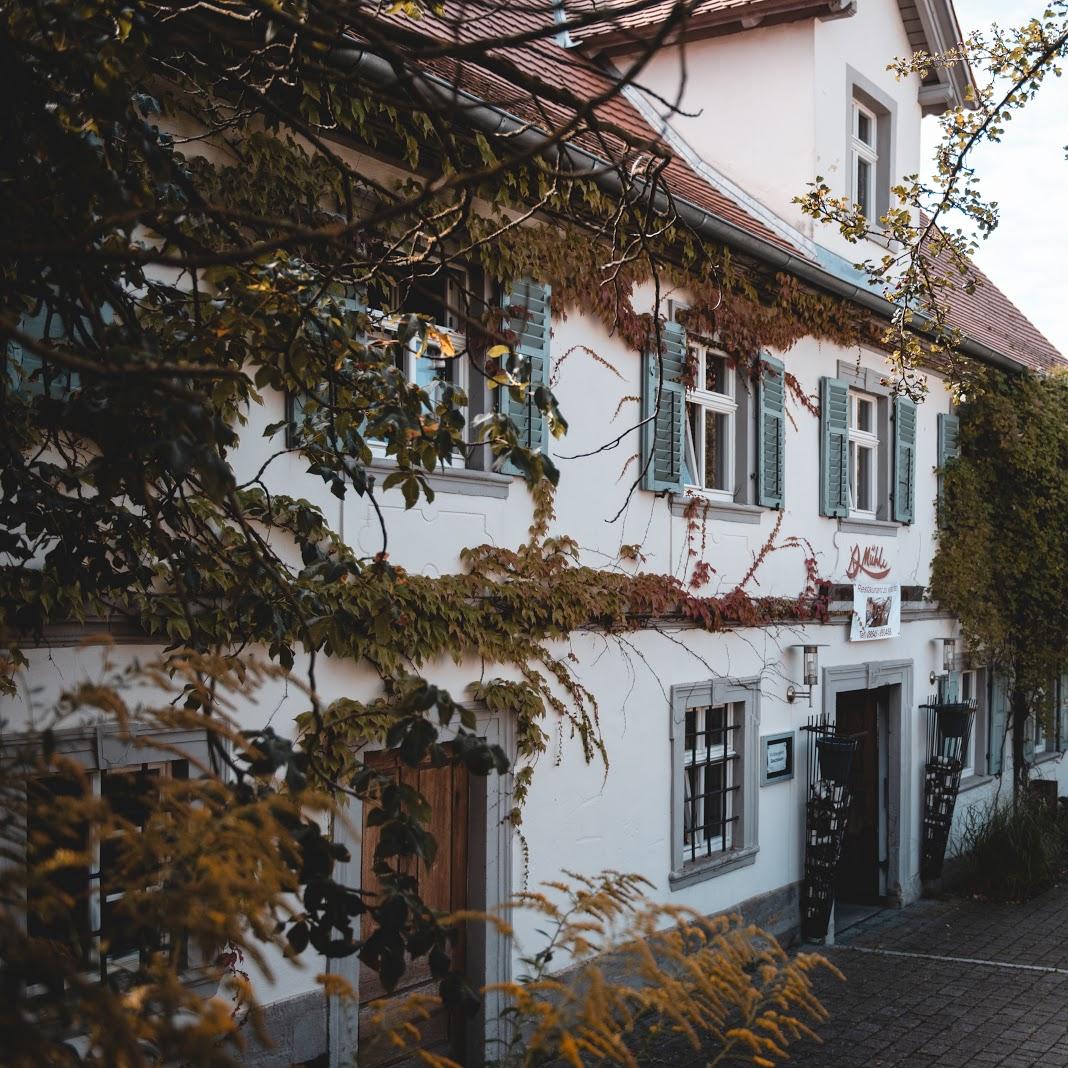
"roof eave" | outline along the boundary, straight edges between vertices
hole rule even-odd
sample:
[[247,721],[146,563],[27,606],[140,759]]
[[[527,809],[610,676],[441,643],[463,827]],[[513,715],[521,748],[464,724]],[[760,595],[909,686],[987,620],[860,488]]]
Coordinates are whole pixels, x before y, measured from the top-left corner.
[[[976,84],[970,65],[965,59],[947,66],[939,66],[933,72],[937,80],[937,84],[921,86],[919,97],[924,115],[940,114],[952,107],[974,108]],[[925,50],[932,55],[942,54],[958,46],[962,41],[962,35],[953,5],[952,0],[912,0],[919,16],[925,40]]]
[[[745,14],[730,10],[711,11],[707,14],[691,16],[673,37],[670,43],[688,42],[718,36],[724,36],[757,28],[812,18],[829,19],[848,16],[855,12],[856,0],[765,0],[746,9]],[[571,47],[591,55],[611,58],[633,52],[649,27],[614,27],[570,42]]]

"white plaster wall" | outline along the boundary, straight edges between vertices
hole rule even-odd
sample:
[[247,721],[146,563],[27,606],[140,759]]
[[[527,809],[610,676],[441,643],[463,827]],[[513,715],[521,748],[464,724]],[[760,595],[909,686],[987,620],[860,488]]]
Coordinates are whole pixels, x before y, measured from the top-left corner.
[[[920,82],[916,74],[900,80],[886,67],[896,59],[912,55],[896,0],[861,0],[853,17],[815,22],[814,73],[815,105],[815,171],[825,179],[836,196],[851,195],[848,155],[851,99],[847,85],[847,67],[853,68],[896,104],[896,146],[890,185],[897,184],[904,176],[921,172],[921,108],[918,101]],[[875,245],[852,246],[831,226],[817,226],[816,240],[853,261],[878,254]]]
[[790,200],[803,192],[815,173],[816,119],[813,74],[815,47],[813,20],[808,20],[665,48],[651,59],[638,81],[673,104],[677,100],[682,79],[686,79],[677,114],[668,120],[701,157],[776,213],[811,235],[812,227]]
[[[793,782],[760,790],[760,854],[755,865],[672,895],[667,889],[670,848],[668,701],[669,686],[719,676],[762,678],[762,734],[800,726],[808,709],[784,704],[785,687],[800,676],[795,652],[783,651],[810,632],[829,644],[822,657],[823,667],[868,660],[914,659],[919,680],[931,668],[944,623],[910,623],[897,641],[851,646],[842,627],[776,628],[715,636],[692,630],[630,636],[627,646],[597,635],[576,635],[572,644],[580,677],[598,697],[612,770],[586,766],[565,734],[541,760],[523,825],[531,854],[530,884],[555,876],[564,866],[587,872],[609,867],[646,874],[665,898],[712,911],[799,879],[803,768]],[[640,358],[597,323],[573,310],[555,325],[552,346],[556,391],[573,430],[550,447],[562,472],[555,528],[578,539],[586,563],[611,567],[622,543],[640,543],[649,571],[688,574],[687,520],[672,516],[667,498],[636,490],[619,521],[608,522],[624,504],[637,470],[637,418]],[[866,537],[839,531],[838,521],[819,516],[819,422],[794,399],[789,402],[786,503],[779,540],[797,535],[813,548],[821,576],[844,582],[851,545],[881,544],[897,583],[925,585],[932,545],[937,410],[947,410],[949,399],[936,381],[929,401],[919,408],[917,521],[891,537]],[[459,569],[460,548],[485,542],[513,546],[525,538],[532,508],[524,484],[516,478],[507,500],[445,493],[406,512],[397,490],[383,495],[392,561],[420,573],[441,574]],[[377,528],[364,501],[352,494],[339,503],[296,455],[275,459],[264,476],[271,489],[315,501],[357,551],[371,555],[380,548]],[[717,570],[708,593],[733,588],[771,533],[779,514],[768,510],[757,527],[709,520],[692,543]],[[33,651],[26,681],[37,707],[46,707],[64,685],[100,670],[98,653],[68,649]],[[268,719],[282,731],[308,704],[298,689],[273,682],[236,712],[242,726],[258,726]],[[806,339],[782,357],[805,391],[815,397],[821,374],[836,374],[837,360],[856,362],[858,353]],[[252,409],[235,462],[240,479],[254,474],[280,443],[262,438],[263,427],[282,417],[282,397],[268,393],[263,406]],[[802,550],[785,548],[768,556],[750,590],[755,594],[798,595],[805,579]],[[317,675],[323,698],[371,696],[379,691],[376,678],[354,666],[320,659]],[[301,970],[276,960],[270,998],[287,997],[314,986],[315,965]],[[431,667],[430,676],[461,698],[482,665],[445,663]],[[0,703],[0,715],[16,730],[31,708],[24,696]],[[150,651],[123,645],[110,654],[120,665]],[[565,458],[590,452],[627,429],[620,446],[580,459]],[[861,352],[861,365],[882,370],[879,353]],[[922,763],[922,743],[917,739],[913,760]],[[912,821],[918,837],[918,807]],[[517,860],[516,887],[523,877]]]
[[826,20],[812,19],[707,39],[661,50],[642,73],[639,83],[673,103],[685,78],[677,115],[667,117],[674,128],[704,160],[806,235],[852,261],[880,254],[877,245],[852,246],[835,229],[807,218],[793,202],[818,175],[825,179],[835,195],[849,195],[848,126],[851,97],[847,82],[847,66],[857,71],[897,104],[896,158],[891,169],[893,185],[903,176],[920,172],[920,132],[919,79],[914,75],[900,81],[886,68],[893,60],[912,54],[895,0],[862,0],[851,17]]

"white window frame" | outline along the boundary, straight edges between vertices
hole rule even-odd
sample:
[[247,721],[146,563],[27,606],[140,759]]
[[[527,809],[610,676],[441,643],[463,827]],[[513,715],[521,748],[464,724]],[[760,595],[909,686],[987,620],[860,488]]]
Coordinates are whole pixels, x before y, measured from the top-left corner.
[[[460,306],[462,292],[469,284],[469,274],[465,268],[450,268],[445,278],[445,321],[431,324],[440,332],[449,338],[457,355],[447,360],[454,371],[452,386],[466,390],[467,377],[466,344],[466,335],[454,309]],[[418,384],[418,371],[421,365],[420,361],[433,359],[429,354],[438,350],[436,346],[428,343],[426,354],[420,355],[421,347],[418,338],[412,338],[405,353],[403,370],[406,378],[411,384]],[[382,309],[369,309],[369,316],[382,334],[393,336],[404,318],[403,314]]]
[[975,756],[978,737],[979,697],[977,689],[978,681],[978,673],[973,669],[967,669],[960,672],[959,692],[961,701],[976,701],[976,710],[966,752],[963,755],[962,779],[969,778],[975,775]]
[[[692,343],[687,346],[694,371],[695,386],[686,392],[685,442],[687,466],[694,480],[687,488],[696,491],[712,500],[733,502],[735,498],[735,478],[736,444],[738,410],[736,369],[731,365],[725,352],[700,343]],[[700,426],[704,428],[706,412],[727,416],[723,445],[724,450],[725,482],[724,487],[706,487],[704,481],[706,440],[702,432],[700,441],[694,441],[691,417],[694,409],[700,413]],[[705,388],[707,363],[709,356],[724,360],[726,393],[718,393]]]
[[[461,305],[462,290],[469,285],[470,276],[466,268],[449,268],[445,278],[445,322],[432,324],[438,331],[448,336],[457,355],[449,358],[448,365],[452,373],[450,384],[468,394],[469,373],[466,335],[454,309]],[[405,314],[385,309],[368,308],[368,315],[373,331],[382,336],[394,336]],[[418,373],[423,361],[430,361],[431,357],[426,354],[420,355],[420,340],[416,337],[409,342],[403,357],[403,372],[407,381],[418,386]],[[387,446],[383,441],[371,439],[368,443],[373,456],[383,458],[387,456]],[[427,393],[431,404],[436,404],[438,399],[434,379],[428,384],[424,383],[422,387]],[[470,404],[459,407],[467,426],[470,420]],[[428,344],[427,354],[436,349]],[[399,303],[395,293],[393,303]]]
[[[1047,732],[1045,724],[1040,717],[1040,711],[1036,709],[1029,718],[1028,723],[1033,742],[1033,755],[1036,760],[1041,757],[1056,751],[1056,727],[1057,701],[1053,700],[1054,730],[1052,734]],[[1056,698],[1058,682],[1054,679],[1052,692]]]
[[[849,516],[876,520],[879,503],[879,452],[881,444],[877,430],[879,410],[877,396],[851,389],[849,395]],[[869,475],[870,508],[861,508],[857,500],[859,461],[859,454],[862,449],[871,452]],[[858,426],[858,412],[861,403],[871,404],[871,425],[877,429],[872,431],[861,431]]]
[[[878,210],[876,206],[877,177],[878,173],[878,129],[879,117],[873,110],[854,98],[852,102],[851,144],[850,163],[850,193],[852,202],[860,208],[861,203],[859,182],[860,160],[868,163],[867,200],[867,209],[864,216],[872,223],[878,221]],[[868,117],[871,136],[871,143],[866,142],[861,138],[859,130],[861,115]]]

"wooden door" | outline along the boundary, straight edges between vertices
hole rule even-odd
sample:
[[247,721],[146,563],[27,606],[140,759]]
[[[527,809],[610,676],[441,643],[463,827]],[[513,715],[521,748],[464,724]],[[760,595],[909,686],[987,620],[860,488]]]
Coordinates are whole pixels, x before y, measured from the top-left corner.
[[[408,872],[415,874],[423,900],[432,909],[449,912],[467,908],[469,775],[465,767],[432,768],[429,764],[414,769],[400,763],[393,754],[374,754],[367,763],[418,790],[428,801],[432,812],[430,830],[437,842],[437,854],[433,865],[412,862]],[[374,1020],[384,1012],[387,1028],[405,1017],[404,1005],[414,994],[437,995],[437,983],[432,978],[426,957],[410,963],[396,988],[387,994],[373,970],[360,968],[359,1068],[420,1063],[411,1047],[399,1050],[377,1035]],[[456,1014],[437,1009],[430,1018],[417,1023],[420,1033],[419,1047],[463,1061],[463,1020]],[[373,891],[378,883],[371,868],[378,835],[377,828],[366,827],[366,815],[374,806],[366,803],[362,845],[362,886]],[[462,970],[465,956],[463,936],[453,951],[454,967]],[[367,938],[373,921],[365,915],[362,935]]]
[[837,696],[836,715],[837,726],[840,733],[859,735],[851,776],[852,799],[847,820],[835,896],[842,901],[874,904],[879,898],[879,837],[880,797],[878,708],[880,704],[878,690],[844,692]]

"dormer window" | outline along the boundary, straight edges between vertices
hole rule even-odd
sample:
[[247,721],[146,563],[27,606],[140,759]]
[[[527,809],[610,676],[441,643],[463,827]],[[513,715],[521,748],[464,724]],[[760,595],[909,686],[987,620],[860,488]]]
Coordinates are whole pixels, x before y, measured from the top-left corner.
[[877,181],[879,173],[878,134],[879,119],[875,112],[854,98],[852,105],[852,167],[852,199],[862,213],[869,222],[877,222],[880,215],[877,205]]
[[891,207],[891,187],[896,179],[896,104],[893,98],[857,71],[847,67],[848,75],[846,137],[843,146],[843,190],[867,222],[869,229],[876,230]]

